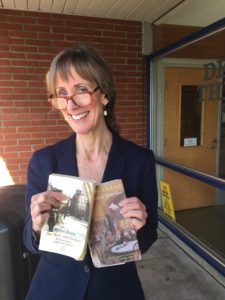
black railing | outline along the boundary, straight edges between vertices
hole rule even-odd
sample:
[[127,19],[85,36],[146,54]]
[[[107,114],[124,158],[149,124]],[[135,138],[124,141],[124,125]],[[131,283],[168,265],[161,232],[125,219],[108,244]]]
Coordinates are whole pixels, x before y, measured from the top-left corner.
[[220,189],[225,190],[225,180],[221,178],[216,177],[194,169],[187,167],[178,164],[161,158],[156,156],[156,163],[162,166],[175,171],[182,174],[198,180],[202,182],[206,183],[212,186]]

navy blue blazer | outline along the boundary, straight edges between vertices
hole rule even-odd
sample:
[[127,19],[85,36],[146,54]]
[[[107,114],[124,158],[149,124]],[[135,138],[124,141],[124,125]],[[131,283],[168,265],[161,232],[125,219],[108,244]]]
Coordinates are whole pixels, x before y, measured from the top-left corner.
[[[88,251],[84,261],[77,261],[73,259],[62,255],[46,252],[42,253],[40,261],[32,281],[26,300],[60,300],[64,299],[68,300],[72,299],[77,300],[122,300],[126,299],[133,300],[144,300],[144,295],[139,278],[137,274],[136,266],[133,262],[122,265],[103,268],[95,268],[92,263],[89,251]],[[113,140],[103,177],[103,182],[120,178],[122,179],[127,197],[136,196],[145,204],[148,215],[146,223],[137,233],[140,248],[142,253],[148,250],[157,238],[157,186],[156,182],[154,157],[152,151],[148,150],[120,137],[119,135],[113,133]],[[75,134],[72,134],[69,138],[40,150],[34,153],[29,164],[27,180],[26,201],[26,215],[24,231],[24,242],[27,249],[33,253],[39,253],[34,242],[32,231],[30,211],[30,203],[32,195],[42,192],[47,190],[48,176],[52,173],[57,173],[78,176],[78,172],[75,151]]]

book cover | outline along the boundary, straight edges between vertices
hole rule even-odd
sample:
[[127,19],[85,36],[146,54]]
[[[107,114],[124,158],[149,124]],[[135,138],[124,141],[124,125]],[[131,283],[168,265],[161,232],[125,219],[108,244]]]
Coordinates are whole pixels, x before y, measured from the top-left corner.
[[104,267],[114,265],[123,264],[127,262],[141,260],[141,255],[136,235],[136,231],[128,219],[124,218],[120,212],[119,202],[126,197],[122,181],[118,179],[97,185],[96,184],[95,198],[89,238],[89,246],[93,262],[96,267]]
[[85,256],[87,247],[88,237],[94,200],[95,190],[95,181],[72,176],[57,174],[51,174],[49,177],[48,190],[60,192],[65,195],[65,200],[60,201],[60,208],[52,208],[50,212],[50,216],[47,222],[43,225],[40,237],[39,250],[48,251],[69,256],[77,260],[83,260]]

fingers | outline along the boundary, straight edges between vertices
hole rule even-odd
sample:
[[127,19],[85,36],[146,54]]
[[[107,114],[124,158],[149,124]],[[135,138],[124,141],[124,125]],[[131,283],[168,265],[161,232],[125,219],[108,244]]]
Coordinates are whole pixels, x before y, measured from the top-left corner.
[[146,222],[147,214],[145,206],[137,197],[130,197],[132,198],[127,198],[121,201],[120,204],[121,209],[120,211],[124,218],[129,218],[135,229],[136,230],[137,230],[144,226]]
[[64,199],[64,195],[62,193],[56,192],[49,191],[34,195],[31,199],[31,206],[40,206],[44,204],[47,204],[51,206],[58,207],[59,205],[59,201],[63,200]]
[[122,200],[121,200],[119,205],[125,209],[127,209],[131,208],[136,209],[140,208],[144,210],[145,210],[145,205],[136,197],[129,197],[131,198],[126,198]]
[[54,207],[58,208],[60,204],[60,200],[61,201],[66,198],[65,197],[62,193],[49,191],[47,191],[42,193],[34,195],[31,199],[31,205],[30,205],[32,221],[32,227],[35,233],[36,232],[40,232],[42,226],[48,219],[50,215],[49,212],[52,207]]
[[145,225],[146,221],[147,220],[142,220],[144,221],[135,218],[131,218],[133,219],[130,219],[131,224],[132,224],[136,231],[137,231],[142,227]]
[[50,215],[47,211],[46,213],[37,215],[38,216],[32,217],[32,228],[35,233],[39,234],[44,223],[48,221]]

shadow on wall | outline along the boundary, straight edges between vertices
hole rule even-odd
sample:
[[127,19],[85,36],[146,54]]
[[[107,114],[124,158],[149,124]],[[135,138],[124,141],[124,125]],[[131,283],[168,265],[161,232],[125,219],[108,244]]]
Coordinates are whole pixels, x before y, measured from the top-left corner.
[[3,158],[0,155],[0,187],[6,186],[9,185],[14,185],[15,183],[12,178],[5,162]]

